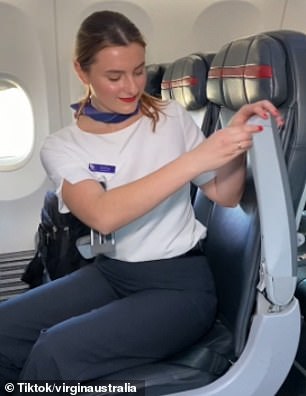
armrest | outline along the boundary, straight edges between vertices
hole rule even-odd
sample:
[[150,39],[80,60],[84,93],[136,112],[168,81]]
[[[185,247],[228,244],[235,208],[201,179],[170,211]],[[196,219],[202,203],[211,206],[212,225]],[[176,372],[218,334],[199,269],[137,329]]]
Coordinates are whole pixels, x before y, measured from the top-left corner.
[[253,146],[250,152],[250,159],[252,167],[258,203],[261,228],[261,255],[262,277],[261,285],[266,291],[268,299],[273,303],[280,306],[288,304],[294,295],[296,285],[297,249],[295,218],[290,191],[287,170],[277,129],[273,119],[264,120],[253,117],[249,122],[263,125],[264,129],[262,133],[255,134],[253,140]]

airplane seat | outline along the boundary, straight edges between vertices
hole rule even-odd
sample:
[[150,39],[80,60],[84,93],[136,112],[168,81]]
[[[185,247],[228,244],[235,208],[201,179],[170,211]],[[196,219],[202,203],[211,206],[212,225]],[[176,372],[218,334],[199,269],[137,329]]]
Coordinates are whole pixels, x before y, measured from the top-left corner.
[[181,104],[190,113],[197,125],[201,128],[205,115],[208,103],[206,95],[206,84],[208,72],[213,55],[211,54],[207,54],[195,53],[178,59],[168,65],[165,70],[162,81],[161,88],[161,95],[163,100],[175,100]]
[[[264,132],[254,135],[254,144],[248,155],[248,174],[245,192],[239,205],[234,208],[224,208],[214,203],[208,222],[208,234],[203,246],[215,278],[218,297],[218,315],[212,328],[198,343],[163,361],[124,370],[102,379],[109,380],[127,378],[134,380],[145,380],[146,395],[181,394],[214,396],[235,396],[239,394],[246,396],[275,395],[287,376],[295,357],[300,335],[300,315],[299,304],[294,294],[296,285],[296,228],[295,213],[300,192],[305,184],[305,153],[300,154],[305,148],[306,130],[303,125],[306,121],[303,109],[306,104],[306,76],[302,75],[306,60],[306,34],[289,31],[279,31],[260,34],[235,40],[227,44],[215,55],[210,68],[207,85],[207,96],[209,100],[221,107],[219,118],[220,126],[225,126],[236,110],[244,104],[268,98],[281,110],[287,122],[280,132],[271,120],[260,120],[265,127]],[[196,196],[195,209],[196,214],[201,212],[202,194]],[[303,174],[296,185],[295,173]]]
[[161,86],[163,75],[167,66],[167,64],[150,64],[146,66],[147,78],[146,86],[145,87],[145,91],[151,95],[158,98],[161,98]]
[[[288,31],[269,32],[275,40],[280,40],[288,52],[291,62],[288,66],[292,78],[290,86],[292,90],[290,100],[286,105],[285,117],[287,118],[286,127],[280,132],[282,137],[289,177],[291,193],[296,220],[296,229],[298,233],[301,224],[306,201],[306,168],[305,164],[306,152],[306,119],[305,115],[306,101],[306,86],[305,65],[306,59],[305,50],[305,36],[303,33]],[[296,295],[299,301],[301,312],[304,318],[306,317],[306,259],[299,259],[297,267],[297,278]],[[292,130],[292,133],[286,134],[286,128]],[[294,39],[294,45],[291,44]]]

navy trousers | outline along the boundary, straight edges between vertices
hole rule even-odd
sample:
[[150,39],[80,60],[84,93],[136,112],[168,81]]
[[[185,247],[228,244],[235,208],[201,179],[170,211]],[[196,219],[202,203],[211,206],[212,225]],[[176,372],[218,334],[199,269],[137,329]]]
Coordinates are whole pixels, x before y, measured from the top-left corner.
[[208,330],[214,320],[216,305],[215,291],[211,274],[204,256],[182,256],[171,259],[134,263],[122,262],[117,260],[98,258],[95,262],[73,273],[29,291],[0,304],[0,382],[12,380],[70,380],[83,381],[96,379],[127,368],[160,360],[192,344]]

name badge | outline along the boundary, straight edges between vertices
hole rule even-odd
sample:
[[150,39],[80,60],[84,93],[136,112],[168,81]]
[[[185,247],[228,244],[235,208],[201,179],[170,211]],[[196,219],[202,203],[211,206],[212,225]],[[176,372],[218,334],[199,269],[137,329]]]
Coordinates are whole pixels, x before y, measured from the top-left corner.
[[112,165],[103,164],[89,163],[89,170],[93,171],[94,172],[109,173],[114,174],[116,170],[116,166]]

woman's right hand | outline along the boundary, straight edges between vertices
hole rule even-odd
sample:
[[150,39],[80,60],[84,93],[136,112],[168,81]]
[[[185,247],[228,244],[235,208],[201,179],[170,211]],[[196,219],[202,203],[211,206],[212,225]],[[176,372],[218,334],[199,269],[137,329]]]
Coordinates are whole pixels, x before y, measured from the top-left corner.
[[199,165],[199,173],[206,171],[218,169],[240,155],[244,153],[252,147],[252,140],[253,134],[262,131],[263,127],[260,125],[255,125],[243,124],[238,126],[231,126],[218,130],[205,140],[198,146],[190,152],[194,157],[195,164]]

